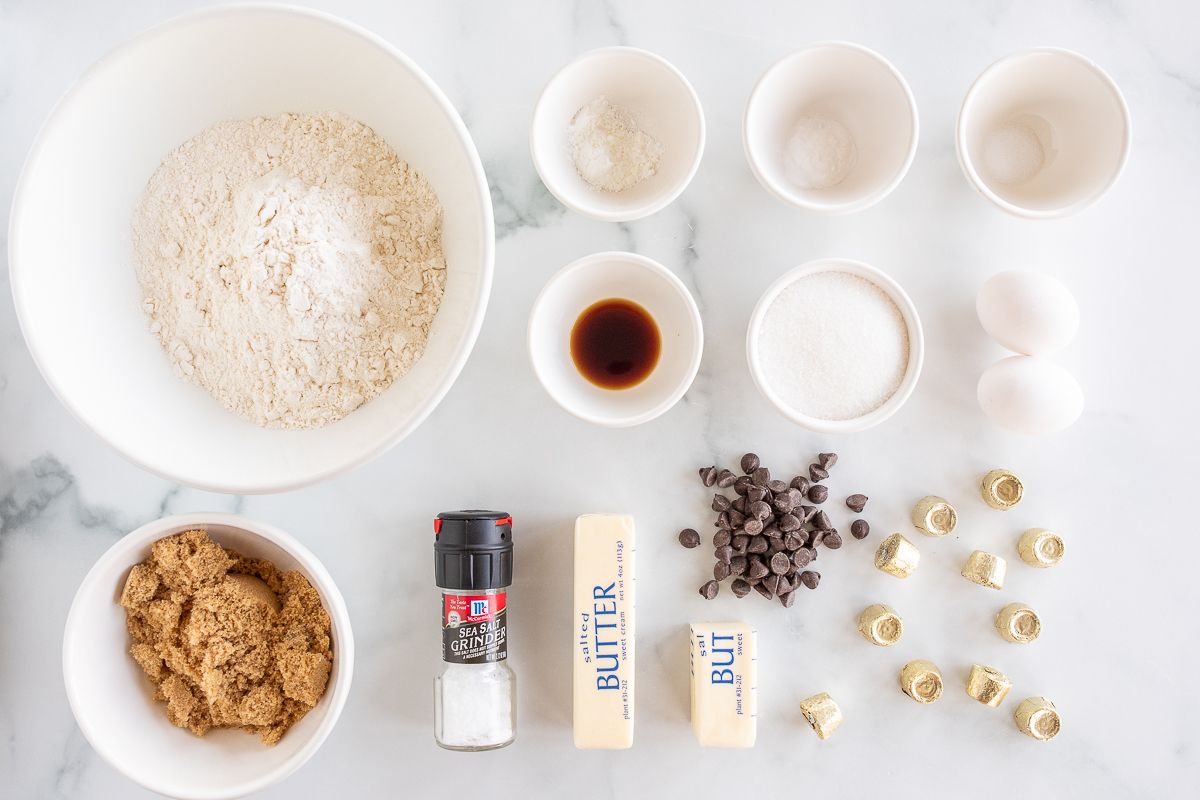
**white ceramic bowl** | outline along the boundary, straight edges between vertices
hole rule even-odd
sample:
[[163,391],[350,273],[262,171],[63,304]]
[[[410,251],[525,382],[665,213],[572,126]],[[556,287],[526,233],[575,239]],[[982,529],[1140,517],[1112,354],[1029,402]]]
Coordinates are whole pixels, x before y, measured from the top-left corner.
[[[859,211],[878,203],[900,183],[913,161],[918,141],[918,111],[907,82],[893,65],[876,52],[860,45],[844,42],[826,42],[809,46],[782,58],[766,71],[752,90],[743,121],[743,144],[751,169],[762,185],[779,199],[801,208],[836,213]],[[844,125],[855,143],[856,157],[844,180],[828,188],[805,188],[788,178],[784,158],[787,144],[799,120],[805,117],[825,118]]]
[[[540,382],[553,399],[567,411],[588,422],[611,427],[627,427],[650,421],[670,409],[688,390],[698,370],[703,350],[703,333],[700,314],[693,298],[681,281],[664,266],[644,256],[625,252],[603,252],[581,258],[554,274],[534,302],[528,329],[528,345],[533,368]],[[609,298],[624,298],[639,304],[654,318],[661,336],[661,354],[656,368],[644,381],[628,389],[612,390],[595,386],[579,373],[570,354],[571,331],[580,314],[595,302]]]
[[[349,616],[342,597],[327,571],[307,548],[277,528],[227,513],[177,515],[152,522],[125,536],[102,555],[83,580],[68,614],[63,641],[63,671],[68,701],[83,734],[95,750],[116,769],[144,787],[167,796],[203,800],[240,797],[263,789],[294,772],[316,752],[336,724],[350,689],[354,662],[354,645]],[[327,688],[319,703],[273,746],[264,746],[257,737],[238,730],[214,730],[200,738],[167,722],[164,704],[153,700],[153,686],[130,656],[124,609],[117,604],[130,569],[150,555],[150,545],[160,538],[195,528],[204,528],[215,541],[249,556],[270,559],[278,568],[299,570],[317,590],[332,621],[334,663]]]
[[[832,434],[858,432],[875,426],[887,420],[902,407],[914,390],[923,367],[924,353],[923,329],[915,306],[903,288],[884,272],[870,265],[855,260],[830,258],[812,261],[794,268],[777,279],[760,298],[751,315],[746,341],[748,365],[754,382],[766,399],[791,421],[816,432]],[[783,400],[772,388],[761,365],[758,340],[767,310],[782,291],[798,279],[824,271],[844,272],[867,279],[884,291],[893,301],[902,315],[908,332],[909,356],[905,372],[897,389],[880,407],[860,417],[844,420],[827,420],[804,414]]]
[[[312,483],[364,462],[401,440],[424,420],[449,389],[467,359],[481,325],[492,280],[494,233],[489,191],[478,155],[457,113],[429,77],[394,47],[364,30],[322,13],[279,6],[238,6],[185,15],[146,32],[103,58],[80,79],[51,114],[30,154],[16,192],[10,228],[9,259],[12,288],[21,326],[36,362],[55,393],[76,416],[129,459],[163,477],[211,490],[245,493],[285,490]],[[448,284],[422,360],[385,392],[338,423],[307,431],[265,430],[224,410],[204,389],[177,378],[158,340],[149,333],[133,265],[130,227],[134,205],[163,156],[210,125],[225,119],[329,110],[341,111],[373,127],[405,159],[431,181],[443,205]]]
[[1116,180],[1127,160],[1131,140],[1129,112],[1122,94],[1111,78],[1093,62],[1074,52],[1055,48],[1039,48],[1017,52],[989,66],[968,90],[958,117],[956,140],[958,158],[968,180],[977,191],[1005,211],[1021,217],[1038,218],[1060,217],[1082,210],[1098,200]]
[[[560,70],[545,87],[535,108],[530,133],[531,155],[536,169],[546,187],[563,204],[587,216],[604,221],[630,221],[651,215],[673,202],[688,185],[700,164],[705,142],[705,121],[699,98],[682,73],[659,55],[631,47],[609,47],[590,51]],[[657,174],[629,189],[616,193],[593,188],[577,173],[567,140],[568,125],[578,110],[600,96],[634,114],[640,127],[665,146]]]

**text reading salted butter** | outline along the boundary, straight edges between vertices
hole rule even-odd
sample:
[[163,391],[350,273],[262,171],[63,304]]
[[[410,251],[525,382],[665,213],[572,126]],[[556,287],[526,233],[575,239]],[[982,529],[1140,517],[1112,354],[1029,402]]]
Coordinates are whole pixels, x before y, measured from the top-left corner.
[[574,744],[579,748],[623,749],[632,746],[634,726],[634,687],[635,623],[634,521],[630,515],[608,514],[588,514],[577,518],[575,530],[574,597]]
[[754,745],[756,737],[757,693],[757,631],[747,623],[693,623],[690,627],[691,651],[691,715],[693,732],[702,746],[715,747],[748,748]]

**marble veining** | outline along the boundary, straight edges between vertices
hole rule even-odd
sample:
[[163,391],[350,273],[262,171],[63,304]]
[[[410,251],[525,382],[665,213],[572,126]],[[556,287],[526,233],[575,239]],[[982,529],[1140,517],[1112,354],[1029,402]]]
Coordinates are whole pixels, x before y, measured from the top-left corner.
[[[96,558],[125,532],[167,513],[234,510],[283,527],[311,546],[337,580],[351,610],[358,653],[355,684],[337,730],[303,771],[261,795],[267,798],[445,796],[468,776],[495,797],[664,798],[757,794],[849,797],[1191,798],[1200,794],[1200,701],[1193,676],[1200,654],[1191,613],[1200,601],[1189,510],[1200,438],[1194,416],[1200,348],[1193,324],[1200,283],[1195,227],[1200,211],[1200,6],[1181,0],[1149,4],[1130,0],[903,4],[872,0],[837,3],[550,0],[523,3],[315,1],[405,49],[443,86],[473,134],[490,181],[498,236],[495,287],[481,337],[460,379],[435,414],[396,449],[351,473],[294,493],[246,498],[204,493],[151,476],[117,456],[59,405],[28,356],[14,316],[5,261],[0,282],[0,799],[150,797],[102,762],[73,723],[61,681],[61,631],[74,591]],[[862,259],[891,273],[915,299],[928,338],[926,370],[908,406],[882,427],[855,436],[821,437],[791,426],[756,393],[744,361],[745,328],[756,298],[785,269],[824,255]],[[693,291],[705,322],[705,355],[695,384],[677,407],[651,424],[620,432],[593,428],[563,413],[536,384],[524,347],[529,308],[546,279],[575,258],[604,249],[633,249],[666,264]],[[889,57],[909,80],[920,110],[921,143],[909,176],[883,204],[859,214],[829,218],[783,206],[756,183],[742,153],[741,116],[751,86],[772,62],[794,48],[823,38],[860,41]],[[566,211],[539,182],[528,152],[528,126],[539,91],[556,70],[587,49],[616,43],[644,47],[665,56],[691,80],[704,106],[708,133],[704,159],[691,186],[674,204],[647,219],[616,226]],[[1135,140],[1128,169],[1106,199],[1077,217],[1042,223],[1013,219],[990,207],[964,181],[954,155],[953,124],[966,87],[990,62],[1019,48],[1048,44],[1079,50],[1110,71],[1130,102]],[[432,679],[439,667],[428,527],[436,511],[467,506],[502,507],[516,517],[517,564],[510,627],[520,695],[518,743],[500,752],[470,756],[439,751],[432,742]],[[732,466],[746,448],[781,470],[800,472],[819,449],[842,454],[832,482],[835,523],[849,524],[840,497],[866,492],[872,537],[820,556],[822,584],[788,611],[757,598],[702,600],[696,592],[711,562],[675,544],[678,529],[709,524],[708,500],[694,469],[715,462]],[[572,519],[584,511],[629,511],[639,524],[639,650],[636,747],[628,753],[576,752],[571,745],[569,598]],[[977,374],[1003,355],[974,321],[974,291],[988,275],[1011,266],[1046,270],[1073,288],[1084,315],[1078,339],[1058,357],[1085,386],[1086,415],[1065,434],[1032,441],[993,428],[974,405]],[[118,42],[200,0],[139,3],[4,0],[0,5],[0,203],[7,208],[24,156],[48,110],[85,68]],[[700,751],[688,730],[687,622],[747,618],[761,631],[759,746],[747,752]],[[923,562],[913,579],[898,582],[872,569],[871,553],[884,534],[906,528],[910,503],[928,492],[955,500],[961,520],[952,537],[917,539]],[[1010,717],[1019,699],[1038,693],[1052,698],[1064,716],[1063,734],[1048,744],[1020,737]],[[1068,557],[1052,570],[1027,569],[1016,557],[1016,537],[1032,526],[1054,527],[1067,538]],[[977,477],[996,465],[1018,472],[1028,493],[1015,511],[993,512],[974,499]],[[944,698],[924,708],[903,697],[895,682],[901,664],[929,657],[946,678]],[[907,623],[903,641],[884,651],[855,632],[857,612],[874,601],[894,605]],[[1046,628],[1030,646],[1008,645],[992,629],[992,614],[1011,600],[1032,604]],[[1000,709],[978,706],[962,690],[971,663],[995,665],[1016,682]],[[958,577],[963,558],[978,547],[1010,557],[1005,591],[991,593]],[[818,741],[801,719],[798,701],[823,690],[837,698],[847,721],[829,741]]]

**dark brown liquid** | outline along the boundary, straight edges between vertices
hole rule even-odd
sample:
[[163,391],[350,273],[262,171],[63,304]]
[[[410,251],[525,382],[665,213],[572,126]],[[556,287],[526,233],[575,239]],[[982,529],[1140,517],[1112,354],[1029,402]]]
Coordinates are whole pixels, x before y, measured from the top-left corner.
[[644,308],[630,300],[613,298],[599,301],[586,309],[577,319],[571,331],[570,350],[577,369],[591,383],[606,389],[626,389],[641,384],[655,368],[661,354],[661,336],[656,322]]

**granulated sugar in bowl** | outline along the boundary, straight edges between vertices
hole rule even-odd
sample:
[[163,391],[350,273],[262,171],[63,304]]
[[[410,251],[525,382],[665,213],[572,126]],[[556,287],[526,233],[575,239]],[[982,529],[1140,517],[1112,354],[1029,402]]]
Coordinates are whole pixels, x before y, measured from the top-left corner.
[[747,356],[753,380],[766,398],[791,420],[812,430],[831,433],[864,430],[880,423],[897,411],[914,389],[923,363],[923,331],[914,305],[903,289],[884,273],[864,263],[838,258],[807,263],[786,273],[765,292],[753,312],[747,336]]

